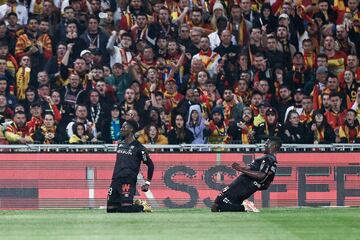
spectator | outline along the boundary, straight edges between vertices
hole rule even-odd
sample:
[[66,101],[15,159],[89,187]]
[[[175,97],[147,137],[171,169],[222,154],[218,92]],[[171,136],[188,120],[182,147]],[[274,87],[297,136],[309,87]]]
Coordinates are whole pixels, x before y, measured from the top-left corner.
[[96,137],[101,134],[102,129],[101,127],[104,121],[105,121],[110,117],[109,114],[110,112],[108,106],[104,103],[100,102],[99,93],[97,90],[91,90],[89,93],[87,108],[87,113],[88,113],[87,117],[88,121],[95,125],[95,130],[97,134]]
[[50,60],[45,64],[45,72],[48,73],[50,81],[50,82],[54,83],[58,86],[64,86],[65,84],[64,80],[67,80],[65,79],[61,79],[60,74],[60,69],[59,62],[61,62],[66,52],[67,46],[64,42],[59,42],[57,46],[56,53],[56,55],[52,56]]
[[280,137],[280,139],[283,139],[284,130],[283,126],[278,120],[278,115],[275,109],[273,108],[269,108],[266,112],[265,117],[265,121],[259,124],[259,125],[255,130],[255,138],[257,142],[263,142],[267,139],[274,136]]
[[266,114],[267,110],[271,107],[269,103],[265,100],[266,101],[262,101],[259,105],[259,113],[258,115],[254,117],[254,121],[253,122],[255,127],[258,127],[260,124],[265,122]]
[[345,53],[341,51],[337,51],[335,48],[335,41],[334,36],[330,35],[325,37],[324,42],[324,53],[327,55],[328,59],[328,67],[330,72],[336,76],[345,69],[346,55]]
[[90,15],[88,22],[87,30],[81,35],[80,34],[80,39],[82,39],[85,43],[85,48],[88,49],[92,50],[97,48],[100,49],[101,53],[108,58],[108,55],[106,50],[106,46],[108,41],[108,37],[105,32],[102,31],[99,27],[99,18],[94,15]]
[[92,136],[96,136],[96,129],[95,124],[87,120],[88,111],[86,106],[82,104],[77,104],[75,110],[75,118],[67,125],[66,130],[69,138],[71,138],[73,135],[73,125],[76,123],[81,123],[84,125],[85,129],[85,131],[90,132]]
[[24,25],[28,23],[28,12],[27,8],[23,5],[19,3],[15,0],[8,0],[7,3],[4,4],[0,6],[0,19],[3,19],[8,13],[12,11],[12,9],[16,9],[16,11],[18,18],[18,23],[22,25]]
[[57,143],[62,144],[66,141],[66,137],[63,131],[57,127],[54,117],[55,116],[51,113],[45,113],[44,115],[44,119],[43,124],[35,131],[33,139],[35,143],[36,142],[42,144],[52,144]]
[[304,93],[302,89],[300,88],[298,88],[295,93],[294,96],[294,102],[293,106],[288,107],[285,114],[285,118],[284,119],[286,120],[290,111],[292,110],[296,110],[296,112],[300,115],[303,111],[302,100],[303,102],[304,97]]
[[213,26],[206,21],[205,22],[204,12],[202,9],[198,8],[194,8],[193,10],[192,8],[191,18],[189,22],[187,23],[190,25],[191,31],[194,30],[204,34],[205,35],[207,35],[213,32]]
[[13,143],[18,144],[26,144],[33,143],[33,140],[30,135],[28,125],[27,127],[26,120],[26,116],[24,112],[20,111],[16,112],[15,111],[13,122],[7,126],[5,132],[5,136],[7,140],[11,145]]
[[34,71],[33,72],[31,68],[32,64],[29,56],[24,55],[26,56],[21,57],[20,64],[20,66],[16,74],[16,95],[19,101],[26,99],[25,98],[25,93],[26,89],[30,86],[32,87],[36,86],[36,79]]
[[[315,82],[308,83],[305,87],[310,96],[310,92],[312,94],[313,98],[314,109],[318,109],[322,107],[321,95],[324,91],[327,85],[328,74],[328,70],[327,68],[323,66],[319,66],[316,71]],[[311,86],[312,90],[308,90]]]
[[247,44],[249,39],[250,31],[251,30],[253,25],[251,21],[244,18],[240,6],[235,4],[230,7],[230,14],[229,27],[228,27],[231,34],[235,36],[237,44],[241,47],[246,47]]
[[253,23],[254,22],[259,21],[260,14],[257,12],[251,9],[251,1],[249,0],[241,0],[239,5],[240,5],[244,18],[249,21]]
[[348,33],[346,30],[346,29],[345,25],[337,25],[336,28],[336,39],[335,46],[338,51],[341,51],[349,55],[349,54],[356,55],[356,50],[355,45],[348,37]]
[[284,143],[293,144],[305,144],[306,142],[306,127],[300,122],[300,118],[299,113],[295,110],[290,110],[287,117],[285,124],[284,133],[284,137],[283,139]]
[[147,114],[146,119],[144,122],[147,124],[145,125],[151,124],[155,125],[158,129],[160,133],[166,136],[167,134],[167,128],[165,124],[161,119],[160,113],[159,109],[158,109],[154,107],[150,107],[146,113]]
[[228,138],[227,133],[228,127],[228,123],[224,118],[223,110],[221,108],[215,107],[212,111],[211,115],[211,119],[208,125],[206,123],[206,130],[205,134],[208,138],[208,142],[211,144],[224,144],[227,142]]
[[8,81],[6,77],[0,75],[0,94],[4,95],[6,98],[8,107],[13,108],[17,103],[18,102],[16,97],[14,95],[13,86],[8,86]]
[[340,142],[343,143],[360,143],[360,129],[359,122],[356,118],[356,114],[357,115],[355,111],[351,109],[349,109],[346,114],[346,118],[344,124],[340,126],[338,138],[340,138]]
[[203,119],[201,110],[199,105],[192,105],[191,107],[190,105],[188,119],[186,123],[186,128],[191,131],[194,139],[191,143],[194,144],[203,144],[207,141],[204,135],[204,131],[208,122]]
[[231,143],[238,144],[249,144],[254,143],[255,139],[255,129],[253,124],[253,120],[254,118],[252,109],[248,107],[245,107],[242,112],[242,114],[241,119],[238,120],[231,123],[227,132],[230,138],[231,142]]
[[312,121],[307,125],[308,132],[307,134],[309,143],[318,144],[327,144],[334,143],[335,141],[335,134],[333,130],[329,124],[328,123],[322,111],[318,110],[314,112]]
[[43,67],[46,61],[51,58],[52,52],[52,45],[51,40],[48,34],[39,34],[39,24],[38,20],[34,17],[30,17],[27,24],[26,33],[19,36],[16,42],[15,57],[19,60],[25,56],[28,56],[30,59],[35,72],[40,71]]
[[219,99],[216,104],[218,107],[222,107],[224,110],[224,116],[225,120],[229,121],[229,122],[238,120],[240,117],[243,106],[237,99],[235,95],[230,88],[229,88],[224,91],[223,98],[225,100]]
[[143,144],[153,144],[164,145],[168,144],[168,139],[163,135],[159,132],[159,130],[155,124],[148,124],[144,129],[143,133],[138,137],[138,141]]
[[176,38],[178,32],[177,25],[171,22],[170,15],[171,14],[168,8],[164,7],[162,7],[159,12],[159,21],[151,24],[149,25],[148,34],[149,39],[152,44],[155,45],[156,40],[159,36],[163,35],[161,36]]
[[356,114],[357,112],[357,117],[360,122],[360,87],[357,88],[356,99],[354,103],[351,108],[351,109],[355,110]]
[[138,124],[137,129],[143,129],[143,124],[140,120],[140,118],[139,114],[136,109],[132,109],[128,110],[125,114],[125,116],[124,120],[132,120],[136,122]]
[[29,135],[33,137],[33,135],[39,127],[40,128],[43,124],[43,120],[42,116],[43,110],[41,103],[38,101],[33,103],[32,103],[30,107],[31,119],[26,123],[26,127],[27,125]]
[[301,104],[302,104],[303,109],[301,113],[300,114],[300,122],[306,125],[312,121],[313,113],[313,108],[314,110],[312,99],[311,97],[305,96],[303,99]]
[[186,128],[185,124],[185,120],[182,114],[176,114],[172,125],[173,127],[168,133],[168,143],[173,145],[180,144],[191,144],[195,138],[190,130]]
[[356,84],[355,79],[354,73],[353,72],[349,70],[345,70],[344,75],[344,81],[345,85],[344,89],[346,94],[346,99],[348,103],[347,106],[349,108],[352,106],[356,99],[356,93],[358,84]]
[[7,100],[5,95],[0,94],[0,124],[2,124],[13,118],[13,116],[14,112],[7,106]]
[[69,140],[69,143],[72,144],[83,144],[91,142],[96,142],[96,138],[93,138],[93,137],[86,129],[84,124],[80,122],[77,122],[72,125],[72,131],[73,133]]
[[327,120],[327,121],[335,132],[335,133],[338,137],[339,131],[339,127],[345,123],[346,114],[346,110],[344,110],[341,106],[342,101],[341,96],[339,93],[332,93],[330,96],[330,111],[329,111],[324,114]]
[[75,108],[76,104],[85,103],[86,93],[83,89],[83,88],[80,84],[80,78],[78,74],[74,73],[71,73],[69,77],[69,83],[65,86],[63,86],[60,90],[61,95],[61,99],[63,99],[64,103],[64,107],[69,116],[73,116],[75,112]]
[[110,55],[110,66],[112,66],[116,63],[119,63],[123,65],[126,70],[129,66],[129,65],[133,60],[133,53],[130,48],[132,44],[132,39],[130,34],[125,33],[120,35],[115,31],[113,31],[109,40],[107,44],[106,48]]
[[[133,80],[131,73],[129,73],[125,72],[124,66],[119,63],[115,63],[112,67],[112,73],[109,77],[105,78],[106,83],[110,85],[114,90],[116,94],[117,99],[118,103],[124,101],[124,97],[125,91],[130,85],[130,84]],[[130,68],[128,72],[131,72]]]
[[[1,69],[0,72],[3,75],[5,75],[13,80],[14,78],[15,80],[16,73],[19,67],[19,65],[15,57],[10,52],[10,47],[13,43],[14,45],[14,49],[15,51],[15,46],[14,42],[16,41],[13,39],[9,39],[8,42],[2,41],[0,41],[0,55],[1,63],[3,63],[3,59],[6,60],[6,67],[5,69]],[[2,26],[1,25],[1,20],[0,23],[0,30]],[[1,30],[0,32],[1,34]],[[1,36],[0,38],[1,40]]]
[[[218,48],[218,52],[214,50],[217,48],[222,44],[223,47],[227,47],[231,45],[232,44],[236,45],[236,41],[235,36],[231,35],[230,31],[226,30],[226,28],[228,24],[227,18],[223,16],[221,16],[217,19],[216,26],[216,31],[208,35],[210,43],[210,47],[213,51],[217,52],[222,56],[225,55],[220,53]],[[223,38],[221,36],[224,34]]]
[[344,74],[346,70],[348,70],[354,73],[354,81],[358,84],[360,81],[360,70],[358,57],[355,55],[350,54],[350,55],[347,56],[346,67],[345,71],[341,72],[338,77],[339,79],[340,86],[344,87]]
[[194,58],[200,58],[202,61],[204,65],[210,76],[211,77],[213,77],[216,73],[217,68],[219,63],[220,55],[217,53],[212,51],[210,47],[210,41],[208,37],[201,37],[199,47],[200,45],[200,52],[193,57]]
[[95,87],[99,94],[100,102],[103,104],[108,106],[113,104],[117,102],[117,100],[115,96],[115,93],[112,87],[106,84],[105,80],[101,79],[96,82],[96,86]]
[[169,78],[165,80],[165,90],[164,94],[165,100],[165,110],[168,114],[171,110],[171,109],[175,108],[178,104],[183,98],[184,96],[177,91],[177,87],[175,79],[171,78]]
[[138,42],[142,40],[145,41],[147,40],[148,32],[148,18],[146,14],[141,12],[139,12],[136,17],[136,23],[131,29],[131,35],[133,42]]
[[111,107],[111,118],[106,120],[101,124],[103,124],[101,128],[102,129],[101,133],[101,137],[100,139],[109,144],[116,143],[118,143],[121,139],[121,133],[120,131],[122,124],[120,116],[120,109],[119,105],[115,104]]
[[291,97],[291,92],[290,88],[285,85],[281,85],[279,91],[279,100],[277,105],[277,109],[279,113],[279,122],[283,123],[285,122],[285,118],[286,112],[288,108],[294,105],[294,101],[292,95]]

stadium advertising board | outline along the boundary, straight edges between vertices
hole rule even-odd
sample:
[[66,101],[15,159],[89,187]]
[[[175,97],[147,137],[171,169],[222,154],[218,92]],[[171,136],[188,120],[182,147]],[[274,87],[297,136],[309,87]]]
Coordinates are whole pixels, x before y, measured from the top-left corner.
[[[106,196],[115,160],[115,154],[88,153],[50,154],[46,153],[36,154],[12,154],[0,154],[0,209],[29,208],[56,208],[99,207],[106,205]],[[360,163],[359,154],[353,153],[282,153],[277,155],[279,166],[276,178],[270,188],[266,191],[256,193],[253,200],[258,207],[297,206],[360,206]],[[150,190],[146,195],[139,190],[137,194],[142,198],[147,198],[154,207],[167,207],[171,208],[188,207],[209,207],[220,190],[234,179],[238,173],[230,167],[233,161],[239,161],[245,164],[249,163],[261,154],[221,153],[159,153],[150,155],[155,162],[155,171]],[[138,182],[142,181],[141,175]]]

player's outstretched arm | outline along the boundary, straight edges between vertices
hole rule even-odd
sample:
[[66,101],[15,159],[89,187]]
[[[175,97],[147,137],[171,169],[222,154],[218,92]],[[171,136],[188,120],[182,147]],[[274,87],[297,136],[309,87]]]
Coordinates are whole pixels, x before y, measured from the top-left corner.
[[150,157],[147,157],[147,161],[144,162],[145,166],[146,164],[148,169],[147,174],[147,179],[141,189],[143,190],[141,191],[147,192],[149,190],[150,184],[151,181],[153,176],[154,170],[154,166],[153,162]]
[[265,178],[266,174],[267,173],[262,173],[264,172],[250,170],[250,168],[248,167],[241,167],[239,163],[234,162],[232,165],[232,168],[236,170],[241,172],[246,175],[257,180],[261,180]]

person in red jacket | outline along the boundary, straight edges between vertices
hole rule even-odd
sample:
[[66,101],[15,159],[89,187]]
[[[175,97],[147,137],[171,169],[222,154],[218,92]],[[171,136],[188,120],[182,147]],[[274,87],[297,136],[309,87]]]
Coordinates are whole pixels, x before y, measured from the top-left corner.
[[339,127],[345,123],[346,113],[347,111],[341,109],[341,105],[342,99],[340,94],[335,92],[330,94],[330,111],[324,113],[325,118],[326,116],[327,121],[332,128],[335,132],[336,136],[340,135],[339,134]]

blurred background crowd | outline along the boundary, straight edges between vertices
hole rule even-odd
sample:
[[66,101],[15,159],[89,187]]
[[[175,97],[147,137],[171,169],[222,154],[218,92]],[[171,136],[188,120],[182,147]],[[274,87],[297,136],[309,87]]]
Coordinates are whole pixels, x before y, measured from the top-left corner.
[[260,143],[270,136],[280,136],[284,143],[306,144],[337,143],[356,143],[360,141],[360,87],[360,70],[359,66],[360,46],[360,23],[359,0],[215,0],[50,0],[6,1],[0,0],[0,138],[1,144],[108,143],[116,143],[121,140],[121,125],[130,118],[139,124],[136,136],[142,144],[225,144],[229,143],[242,144]]

